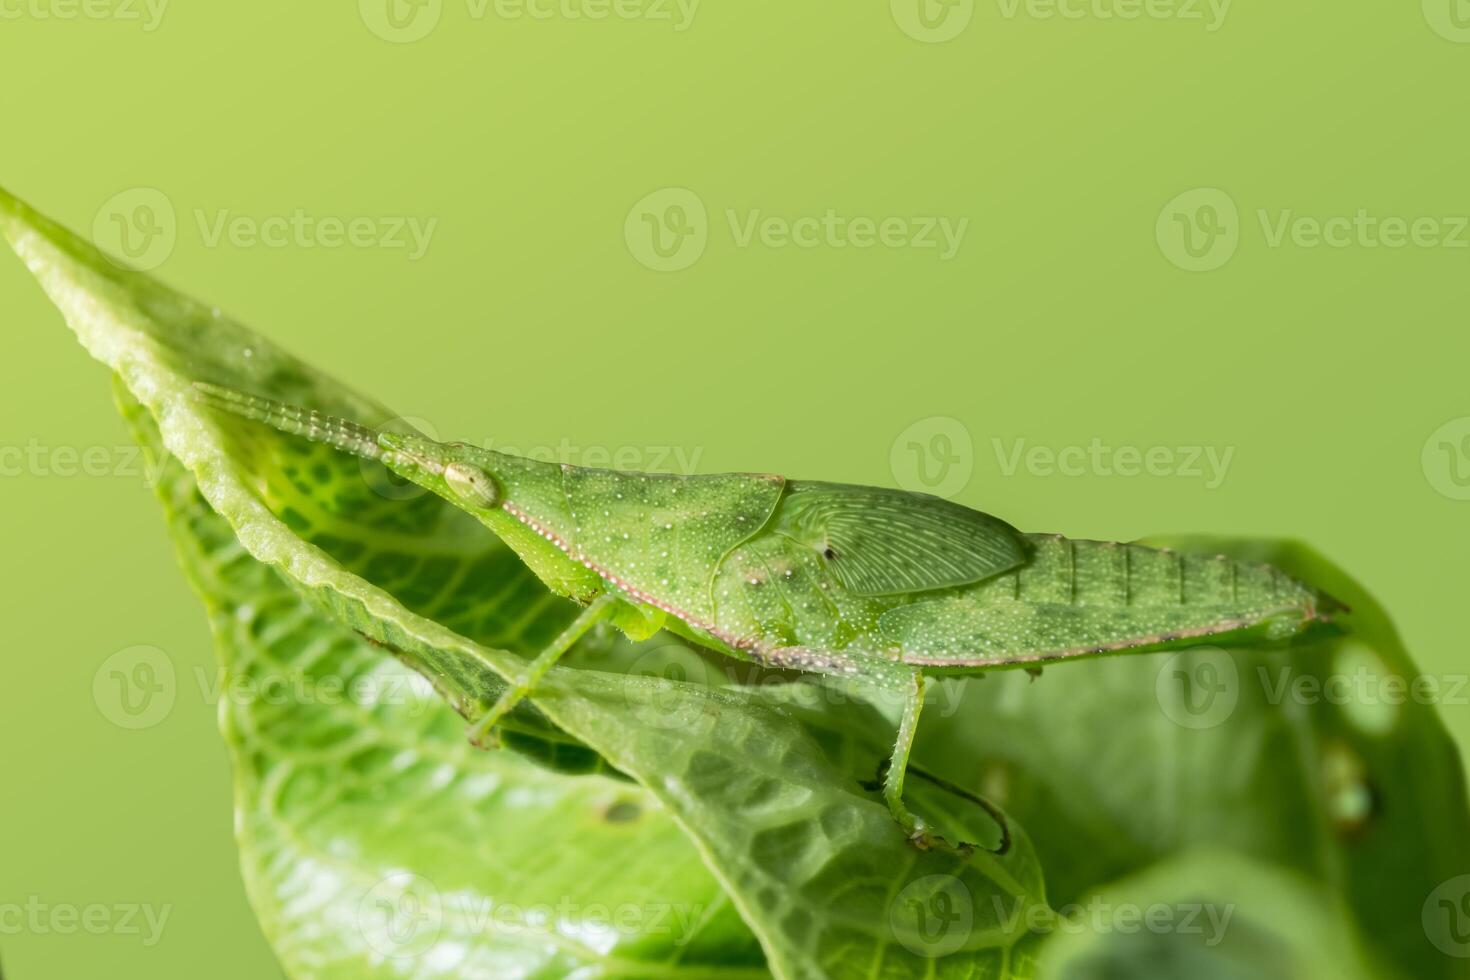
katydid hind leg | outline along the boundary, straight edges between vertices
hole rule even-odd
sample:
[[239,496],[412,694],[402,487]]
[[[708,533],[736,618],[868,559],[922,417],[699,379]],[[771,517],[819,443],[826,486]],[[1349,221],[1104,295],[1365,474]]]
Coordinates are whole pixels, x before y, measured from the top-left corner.
[[543,650],[528,664],[521,678],[505,690],[486,714],[469,727],[469,741],[482,749],[496,747],[499,741],[491,734],[495,725],[525,697],[532,693],[541,679],[575,644],[578,640],[599,623],[609,618],[616,609],[617,599],[605,593],[593,601]]

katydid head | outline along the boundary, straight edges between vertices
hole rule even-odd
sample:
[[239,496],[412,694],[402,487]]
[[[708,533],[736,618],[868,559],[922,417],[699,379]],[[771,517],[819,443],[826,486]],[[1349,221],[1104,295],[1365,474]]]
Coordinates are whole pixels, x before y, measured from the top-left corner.
[[487,462],[492,454],[461,443],[443,443],[418,435],[375,431],[352,421],[207,383],[195,383],[196,396],[214,408],[267,424],[278,429],[382,464],[396,474],[475,514],[497,507],[504,496]]
[[382,462],[395,473],[472,513],[493,509],[502,501],[503,494],[494,476],[482,465],[484,452],[462,443],[442,443],[420,436],[385,432],[378,435],[377,442],[383,451]]

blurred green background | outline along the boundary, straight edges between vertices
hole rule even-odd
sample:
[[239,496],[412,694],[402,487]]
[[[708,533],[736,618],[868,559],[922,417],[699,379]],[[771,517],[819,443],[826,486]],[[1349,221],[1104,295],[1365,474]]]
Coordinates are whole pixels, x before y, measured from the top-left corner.
[[[8,0],[0,6],[0,83],[5,94],[4,184],[45,212],[221,307],[445,436],[559,453],[569,461],[708,471],[744,468],[941,491],[1030,529],[1120,540],[1158,531],[1300,536],[1360,576],[1393,612],[1420,666],[1455,693],[1443,712],[1463,749],[1470,740],[1461,613],[1470,561],[1469,186],[1465,181],[1470,22],[1463,0],[1354,7],[1113,0],[895,0],[827,9],[773,0],[452,0],[223,4],[128,0]],[[100,368],[83,353],[18,261],[0,258],[4,619],[12,636],[0,678],[5,803],[1,812],[0,950],[8,977],[266,977],[278,972],[243,898],[231,836],[230,771],[214,726],[213,661],[203,614],[182,578]],[[156,724],[127,729],[108,693],[106,658],[138,644],[159,648],[176,672],[177,697]],[[30,910],[131,904],[169,910],[156,943],[145,921],[95,935]]]

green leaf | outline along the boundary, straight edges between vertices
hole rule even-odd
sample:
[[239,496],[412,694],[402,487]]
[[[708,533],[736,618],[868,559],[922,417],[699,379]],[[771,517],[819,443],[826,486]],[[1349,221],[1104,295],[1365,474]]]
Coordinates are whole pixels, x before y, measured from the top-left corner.
[[965,683],[965,711],[932,724],[920,734],[937,765],[976,781],[1029,828],[1042,858],[1053,903],[1068,903],[1140,868],[1202,848],[1228,851],[1303,875],[1343,899],[1363,941],[1379,959],[1416,978],[1464,976],[1464,961],[1445,954],[1426,932],[1422,911],[1436,887],[1470,867],[1470,822],[1461,760],[1425,689],[1412,686],[1419,675],[1385,613],[1363,587],[1314,552],[1300,545],[1193,539],[1154,543],[1272,564],[1339,597],[1351,607],[1344,634],[1305,636],[1284,650],[1225,650],[1203,647],[1179,653],[1100,660],[1085,671],[1057,668],[1035,681],[1001,674]]
[[[646,666],[688,656],[602,638],[597,666],[639,668],[626,673],[580,667],[554,669],[516,721],[518,747],[568,770],[598,768],[602,760],[636,780],[688,838],[763,947],[769,968],[779,977],[1018,977],[1032,975],[1035,937],[1001,919],[1000,908],[1042,905],[1043,881],[1027,836],[1011,822],[1005,854],[978,853],[969,861],[912,847],[868,784],[892,729],[875,711],[861,706],[800,703],[790,685],[699,684],[646,672]],[[546,593],[506,549],[435,498],[415,494],[356,461],[255,426],[205,415],[189,387],[198,379],[312,406],[377,426],[388,410],[349,391],[211,309],[109,261],[86,243],[2,194],[0,212],[7,236],[90,352],[113,370],[157,425],[160,439],[197,484],[199,493],[253,561],[270,567],[305,603],[284,614],[347,628],[392,652],[426,678],[466,718],[479,717],[528,656],[567,623],[574,607]],[[485,863],[510,850],[555,860],[534,844],[539,828],[520,826],[515,816],[498,816],[461,845],[463,866],[454,882],[494,887]],[[303,918],[293,926],[308,932],[329,927],[319,920],[340,914],[341,902],[302,903],[277,889],[253,895],[266,921]],[[363,844],[396,836],[395,807],[384,806],[382,832]],[[626,860],[625,848],[605,852],[607,863]],[[582,873],[597,881],[601,866],[583,863]],[[352,724],[324,729],[350,740]],[[796,683],[807,694],[828,688]]]

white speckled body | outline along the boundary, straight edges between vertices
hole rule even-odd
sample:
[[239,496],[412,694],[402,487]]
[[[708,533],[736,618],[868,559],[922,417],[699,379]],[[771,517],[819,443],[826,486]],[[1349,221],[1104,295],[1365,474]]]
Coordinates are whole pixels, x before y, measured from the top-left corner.
[[355,423],[217,388],[204,394],[221,407],[379,461],[471,513],[510,545],[551,590],[586,603],[610,592],[633,614],[613,621],[644,636],[663,625],[729,654],[783,667],[833,674],[908,677],[916,667],[931,672],[979,670],[1220,638],[1284,638],[1337,608],[1328,597],[1268,566],[1124,544],[1022,534],[995,518],[928,495],[754,474],[687,476],[622,472],[554,464],[421,437],[372,433]]
[[[797,481],[764,474],[685,476],[625,473],[481,456],[481,463],[504,485],[503,509],[625,598],[669,615],[682,633],[736,656],[822,673],[854,674],[881,664],[905,664],[942,672],[1009,666],[1252,633],[1268,638],[1288,635],[1319,616],[1320,594],[1270,567],[1114,542],[1078,541],[1051,535],[1018,535],[1024,559],[1012,567],[969,583],[890,594],[856,594],[845,585],[823,540],[804,539],[787,512],[805,494],[871,494],[870,488]],[[882,491],[917,508],[931,506],[934,498]]]

